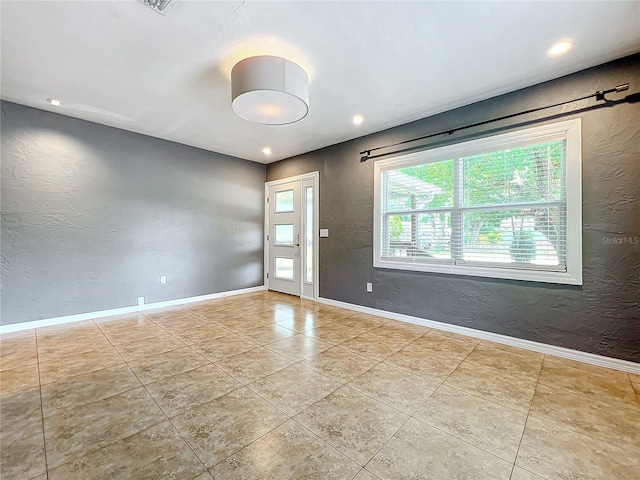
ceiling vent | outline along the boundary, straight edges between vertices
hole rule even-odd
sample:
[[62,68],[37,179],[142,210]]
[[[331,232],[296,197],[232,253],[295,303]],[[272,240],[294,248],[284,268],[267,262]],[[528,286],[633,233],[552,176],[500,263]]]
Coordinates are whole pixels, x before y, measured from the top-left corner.
[[141,2],[151,8],[155,11],[164,15],[166,15],[170,9],[171,9],[175,2],[174,0],[141,0]]

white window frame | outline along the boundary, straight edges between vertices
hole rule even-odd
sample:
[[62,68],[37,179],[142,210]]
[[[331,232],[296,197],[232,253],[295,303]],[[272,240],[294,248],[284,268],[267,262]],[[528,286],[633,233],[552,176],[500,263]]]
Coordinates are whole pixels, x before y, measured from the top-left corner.
[[[404,155],[376,162],[374,166],[374,252],[373,267],[380,268],[516,280],[575,285],[582,285],[582,231],[581,118],[565,121],[507,133]],[[536,141],[544,142],[548,137],[558,137],[560,134],[566,139],[566,256],[566,271],[557,271],[480,266],[456,264],[433,263],[417,260],[410,262],[381,258],[382,216],[381,212],[382,192],[381,178],[384,171],[425,164],[516,147]]]

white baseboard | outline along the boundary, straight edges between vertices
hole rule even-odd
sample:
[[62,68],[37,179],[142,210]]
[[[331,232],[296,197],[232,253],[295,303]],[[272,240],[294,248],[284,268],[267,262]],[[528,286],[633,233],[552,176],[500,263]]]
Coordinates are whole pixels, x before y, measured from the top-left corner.
[[421,318],[353,304],[320,297],[317,302],[325,304],[395,320],[468,336],[546,354],[564,358],[588,364],[636,374],[640,374],[640,363],[622,360],[541,343],[469,328]]
[[69,323],[74,322],[99,318],[143,311],[180,305],[231,296],[245,294],[265,290],[265,285],[261,286],[235,290],[203,295],[141,305],[137,305],[100,311],[65,316],[0,326],[0,334]]

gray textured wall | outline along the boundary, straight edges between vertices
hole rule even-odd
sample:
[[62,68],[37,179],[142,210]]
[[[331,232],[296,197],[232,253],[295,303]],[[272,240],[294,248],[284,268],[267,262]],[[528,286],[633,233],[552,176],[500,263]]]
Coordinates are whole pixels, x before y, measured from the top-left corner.
[[[263,205],[265,170],[263,165],[10,103],[3,102],[1,107],[2,297],[2,324],[6,324],[135,305],[140,295],[149,303],[263,285]],[[160,285],[160,275],[168,275],[168,284]]]
[[[623,103],[612,107],[584,111],[561,119],[581,117],[583,138],[583,253],[584,285],[579,287],[389,270],[373,268],[373,161],[361,164],[359,160],[361,150],[460,126],[539,106],[569,99],[627,82],[631,84],[629,93],[640,92],[640,54],[569,76],[444,113],[426,119],[269,165],[267,169],[268,181],[316,170],[320,172],[320,227],[330,229],[330,237],[320,239],[320,296],[328,298],[623,359],[640,362],[640,244],[604,244],[603,237],[640,237],[640,104]],[[564,110],[563,108],[455,134],[444,140],[449,143],[468,139]],[[565,111],[592,106],[593,100],[563,107]],[[365,282],[373,282],[373,293],[366,294]],[[430,146],[443,145],[441,141],[431,141]]]

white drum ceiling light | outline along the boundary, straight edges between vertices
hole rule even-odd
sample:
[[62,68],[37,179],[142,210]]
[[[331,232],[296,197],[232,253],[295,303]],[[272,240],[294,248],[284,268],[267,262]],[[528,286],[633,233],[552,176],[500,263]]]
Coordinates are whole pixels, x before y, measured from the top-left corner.
[[237,115],[251,122],[273,125],[280,125],[293,123],[299,121],[307,115],[309,110],[308,89],[308,77],[303,68],[291,61],[280,57],[270,56],[254,56],[242,60],[235,65],[231,72],[232,96],[232,107]]

